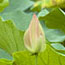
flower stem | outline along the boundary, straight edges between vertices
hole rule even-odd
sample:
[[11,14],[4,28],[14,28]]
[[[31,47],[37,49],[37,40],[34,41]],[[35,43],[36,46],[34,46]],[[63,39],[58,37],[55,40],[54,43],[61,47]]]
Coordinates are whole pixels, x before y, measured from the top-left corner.
[[36,54],[35,57],[35,65],[38,65],[38,54]]

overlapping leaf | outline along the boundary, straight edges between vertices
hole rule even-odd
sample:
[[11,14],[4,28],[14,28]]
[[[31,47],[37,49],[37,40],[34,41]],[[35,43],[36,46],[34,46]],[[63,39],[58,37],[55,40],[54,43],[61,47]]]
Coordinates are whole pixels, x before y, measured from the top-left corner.
[[51,45],[57,50],[65,51],[65,47],[61,44],[59,43],[52,43]]
[[[34,56],[28,52],[26,51],[21,52],[17,52],[16,51],[20,51],[24,50],[23,39],[24,32],[20,31],[21,30],[26,30],[28,26],[31,19],[32,15],[27,14],[22,11],[24,11],[30,7],[31,7],[32,3],[33,5],[32,1],[28,0],[10,0],[10,3],[9,7],[8,7],[0,14],[3,18],[2,20],[0,16],[0,48],[1,48],[11,54],[13,53],[15,54],[12,56],[14,56],[14,60],[12,61],[7,60],[3,59],[0,59],[0,65],[35,65],[35,56]],[[63,31],[64,32],[65,32],[65,16],[63,12],[59,9],[56,9],[54,10],[49,13],[49,11],[45,10],[45,12],[41,11],[43,12],[40,14],[39,15],[39,19],[44,20],[45,20],[46,23],[49,28],[53,28],[52,29],[48,29],[43,27],[45,29],[46,37],[50,42],[63,42],[65,38],[65,37],[64,33],[63,33],[57,30],[52,30],[55,29],[59,29]],[[58,48],[62,46],[60,45],[56,48],[57,45],[54,46],[54,50],[50,45],[47,45],[47,47],[45,51],[39,54],[38,59],[38,65],[65,65],[65,52],[64,54],[59,52],[55,51],[55,49],[60,50],[65,48],[61,47],[63,48]],[[55,6],[55,4],[52,4],[52,6]],[[1,21],[3,20],[8,20],[6,21]],[[51,6],[49,5],[45,7]],[[63,5],[62,8],[64,5],[63,3]],[[47,0],[43,0],[45,1]],[[12,22],[13,20],[13,24]],[[15,52],[17,53],[15,53],[13,52]],[[5,58],[7,58],[6,56]]]
[[10,54],[6,52],[4,51],[6,50],[0,49],[0,59],[4,59],[3,58],[7,59],[12,60],[12,56],[10,56]]
[[39,19],[40,19],[44,20],[48,28],[55,29],[59,29],[63,31],[64,33],[65,31],[65,16],[64,12],[60,9],[57,8],[53,10],[45,16],[44,17],[44,13],[42,17],[39,13]]
[[32,15],[27,14],[23,12],[23,11],[32,6],[33,2],[29,0],[10,0],[10,5],[4,10],[5,11],[0,14],[3,18],[5,20],[11,20],[15,23],[18,28],[22,30],[26,30],[28,26],[31,19]]
[[2,20],[0,16],[0,48],[4,49],[6,51],[11,54],[16,51],[22,51],[24,47],[23,44],[23,38],[24,32],[21,31],[16,28],[15,24],[14,24],[9,20],[5,22],[3,21]]
[[21,30],[26,30],[32,18],[32,15],[27,14],[21,11],[16,11],[8,13],[3,13],[2,15],[4,20],[11,20],[15,23],[17,28]]
[[10,12],[18,10],[22,10],[23,11],[32,6],[33,2],[29,0],[9,0],[9,4],[10,2],[9,6],[5,9],[5,12]]
[[65,35],[62,31],[54,29],[50,29],[45,25],[44,21],[41,21],[42,26],[44,30],[46,37],[46,39],[50,42],[60,42],[60,43],[64,41],[65,39]]
[[[65,55],[54,50],[51,46],[47,44],[47,47],[45,51],[41,53],[39,53],[37,60],[37,64],[40,65],[40,64],[43,65],[65,65],[64,59],[65,61]],[[17,52],[13,54],[14,59],[12,63],[12,61],[10,61],[3,59],[0,60],[0,64],[5,65],[35,65],[35,59],[36,59],[35,55],[33,55],[30,53],[26,51],[22,51],[24,52]],[[52,61],[52,59],[53,59],[53,60]]]
[[[47,49],[45,50],[45,52],[41,53],[38,55],[38,60],[37,61],[38,61],[38,65],[42,64],[41,65],[65,65],[65,62],[64,61],[65,61],[65,55],[62,54],[57,52],[52,48],[49,45],[47,45]],[[29,52],[18,52],[14,54],[14,59],[17,65],[18,64],[18,65],[34,65],[35,64],[35,56],[31,55]],[[26,59],[26,60],[25,59]],[[25,60],[25,61],[24,61]]]

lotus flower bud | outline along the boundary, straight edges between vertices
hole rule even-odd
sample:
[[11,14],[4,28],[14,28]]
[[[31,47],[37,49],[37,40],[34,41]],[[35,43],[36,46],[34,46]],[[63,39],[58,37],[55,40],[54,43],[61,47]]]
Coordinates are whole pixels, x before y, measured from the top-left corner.
[[45,41],[45,37],[44,32],[40,23],[38,20],[38,19],[35,14],[34,14],[28,29],[27,30],[24,35],[24,42],[25,46],[29,51],[33,53],[37,53],[41,51],[44,51],[46,47]]

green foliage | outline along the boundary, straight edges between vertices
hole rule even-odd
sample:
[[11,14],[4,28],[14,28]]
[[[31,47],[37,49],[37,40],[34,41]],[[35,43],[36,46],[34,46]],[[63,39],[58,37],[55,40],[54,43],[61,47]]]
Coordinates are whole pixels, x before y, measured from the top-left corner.
[[14,12],[6,13],[6,12],[1,14],[1,15],[4,19],[5,20],[11,20],[16,24],[17,28],[24,31],[25,30],[26,30],[29,24],[32,17],[30,14],[27,14],[22,11],[12,11]]
[[59,7],[63,7],[61,8],[65,7],[65,0],[41,0],[42,2],[42,7],[56,7],[54,6]]
[[8,55],[10,54],[5,51],[6,50],[0,49],[0,57],[1,59],[6,58],[4,59],[12,60],[13,59],[12,56]]
[[0,65],[12,65],[14,64],[10,61],[6,59],[0,59]]
[[[35,60],[36,58],[34,54],[32,54],[25,49],[23,39],[24,33],[28,27],[30,22],[31,22],[32,14],[35,13],[37,14],[41,24],[44,30],[46,39],[46,49],[45,51],[38,54],[37,63],[39,65],[65,65],[65,41],[64,43],[65,39],[65,14],[64,9],[62,9],[64,10],[60,9],[65,7],[65,1],[63,0],[64,3],[61,3],[61,0],[60,0],[60,4],[58,1],[55,6],[55,4],[50,4],[51,0],[44,0],[45,2],[45,6],[46,8],[42,7],[44,4],[42,1],[42,0],[38,1],[40,0],[0,0],[0,13],[1,11],[0,16],[0,65],[35,65]],[[50,8],[51,7],[53,8]]]
[[10,0],[10,5],[0,14],[4,19],[5,20],[11,20],[15,23],[18,28],[22,30],[26,30],[32,17],[30,14],[26,14],[26,13],[22,11],[24,11],[31,6],[32,6],[33,2],[29,0]]
[[[52,29],[59,29],[63,31],[64,33],[65,31],[65,15],[63,11],[60,9],[57,8],[53,9],[50,13],[46,12],[45,16],[46,15],[45,17],[44,14],[42,15],[41,16],[42,12],[39,14],[39,19],[40,19],[44,20],[47,26]],[[47,13],[48,13],[48,14],[47,15]]]
[[[45,25],[43,21],[41,22],[43,29],[44,27],[44,30],[46,37],[49,42],[63,42],[65,39],[65,35],[62,31],[54,29],[50,29]],[[41,17],[41,19],[42,19],[42,18]]]
[[[40,65],[65,65],[64,59],[65,61],[65,55],[62,54],[57,52],[51,47],[49,46],[51,45],[47,45],[47,49],[42,53],[41,52],[38,56],[38,60],[37,58],[38,62],[37,64]],[[25,51],[26,52],[18,52],[14,54],[14,59],[16,63],[16,64],[21,65],[35,65],[35,59],[34,61],[35,57],[35,56],[30,53]],[[25,61],[25,59],[26,59],[26,60]]]
[[62,44],[58,43],[52,43],[54,44],[50,44],[57,50],[65,50],[65,48]]
[[31,5],[32,7],[33,2],[29,0],[10,0],[10,2],[9,0],[10,4],[5,10],[5,12],[10,12],[18,10],[22,10],[23,11],[30,7]]
[[9,4],[8,0],[0,0],[0,11],[1,13],[4,9],[4,8],[8,6]]
[[13,24],[10,20],[6,21],[2,21],[1,17],[0,20],[0,32],[1,30],[0,37],[0,48],[4,49],[6,51],[11,54],[16,51],[24,50],[23,49],[23,38],[24,32],[21,31],[17,29],[15,25],[14,26],[14,22]]

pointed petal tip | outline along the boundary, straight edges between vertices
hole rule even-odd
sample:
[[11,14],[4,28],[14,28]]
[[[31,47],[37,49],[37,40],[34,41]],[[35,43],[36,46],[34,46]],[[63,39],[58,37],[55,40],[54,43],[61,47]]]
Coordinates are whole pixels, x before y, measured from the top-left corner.
[[38,22],[38,19],[35,13],[34,12],[33,17],[36,21],[34,22]]
[[33,17],[36,18],[36,14],[33,14]]

